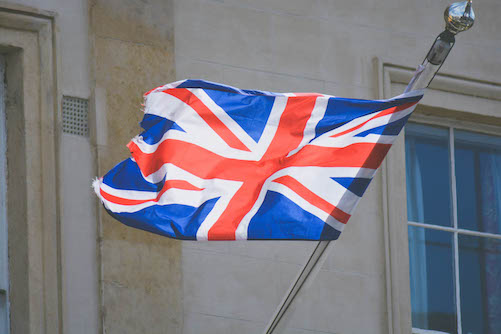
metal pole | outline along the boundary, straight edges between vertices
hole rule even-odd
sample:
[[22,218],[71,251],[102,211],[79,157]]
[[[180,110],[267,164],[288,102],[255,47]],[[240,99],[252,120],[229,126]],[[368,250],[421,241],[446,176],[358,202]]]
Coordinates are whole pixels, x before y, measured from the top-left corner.
[[[446,23],[446,27],[444,31],[438,35],[423,62],[417,69],[413,77],[406,88],[405,92],[427,88],[444,62],[455,43],[455,35],[460,32],[468,30],[473,25],[475,17],[472,7],[472,0],[454,3],[447,7],[444,13],[444,19]],[[285,317],[287,311],[294,307],[294,304],[297,300],[304,292],[314,279],[328,255],[333,243],[330,241],[320,241],[311,255],[309,259],[289,289],[264,330],[263,334],[281,333],[286,324]]]
[[328,254],[327,249],[332,247],[327,247],[332,243],[329,241],[320,241],[313,252],[302,270],[298,275],[284,297],[278,308],[276,309],[275,313],[268,324],[264,333],[267,334],[273,333],[274,331],[279,330],[278,334],[285,323],[282,319],[287,311],[291,308],[293,302],[298,295],[300,291],[304,291],[311,283],[324,262]]

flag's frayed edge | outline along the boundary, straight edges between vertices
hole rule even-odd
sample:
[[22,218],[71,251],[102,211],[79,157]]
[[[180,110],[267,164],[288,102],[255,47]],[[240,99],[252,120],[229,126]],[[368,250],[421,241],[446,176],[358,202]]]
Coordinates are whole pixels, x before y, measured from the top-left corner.
[[103,203],[104,203],[100,193],[101,183],[102,185],[102,179],[101,179],[97,177],[93,180],[92,185],[92,189],[93,187],[94,191],[98,197],[101,201]]
[[128,147],[131,143],[135,142],[136,144],[140,144],[144,143],[144,141],[143,136],[139,135],[136,135],[136,136],[132,138],[127,146]]

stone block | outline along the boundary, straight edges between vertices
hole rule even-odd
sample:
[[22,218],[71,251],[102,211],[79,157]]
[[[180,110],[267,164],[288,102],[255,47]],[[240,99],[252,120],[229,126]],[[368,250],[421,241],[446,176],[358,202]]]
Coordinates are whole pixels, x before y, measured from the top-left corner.
[[260,71],[244,68],[228,67],[223,67],[223,75],[225,83],[244,89],[251,89],[264,90],[276,92],[311,92],[324,93],[324,81],[320,80],[312,79],[294,75],[290,75],[272,71]]
[[301,265],[305,264],[317,243],[316,241],[253,241],[249,242],[240,242],[236,243],[229,248],[229,253],[238,256],[243,256],[270,261]]
[[153,88],[174,80],[173,55],[165,50],[165,48],[112,39],[97,37],[95,41],[95,51],[99,56],[96,62],[96,79],[99,85],[103,89],[106,103],[105,110],[97,110],[106,114],[107,129],[107,136],[106,143],[111,147],[119,149],[125,147],[129,140],[141,132],[139,124],[143,116],[141,104],[143,103],[143,94]]
[[193,59],[176,54],[175,66],[176,68],[176,80],[189,79],[201,79],[221,83],[226,83],[223,74],[225,65],[217,64],[201,60]]
[[224,4],[255,9],[265,12],[291,16],[302,16],[316,18],[316,17],[326,19],[327,17],[327,11],[325,11],[329,1],[327,0],[312,0],[308,1],[300,0],[258,0],[254,1],[246,0],[223,0]]
[[274,71],[313,79],[326,79],[325,63],[332,61],[335,55],[329,54],[328,49],[326,46],[334,42],[329,38],[330,32],[327,31],[327,22],[320,20],[314,20],[304,17],[295,17],[289,16],[273,15],[273,51]]
[[94,194],[90,185],[93,177],[92,172],[94,168],[93,163],[94,155],[91,151],[88,139],[77,136],[64,134],[61,146],[62,166],[62,174],[63,178],[61,198],[62,204],[61,244],[62,250],[62,268],[65,280],[64,284],[66,292],[63,306],[66,317],[64,323],[65,329],[74,333],[88,333],[92,331],[90,324],[97,326],[99,319],[99,308],[100,300],[97,294],[98,288],[98,270],[96,245],[97,239],[96,204]]
[[198,313],[185,313],[185,326],[183,332],[185,334],[198,334],[202,333],[207,334],[232,334],[236,333],[241,334],[253,334],[263,332],[266,323],[243,320],[243,319],[230,318]]
[[105,38],[131,42],[139,44],[149,45],[164,49],[165,51],[172,52],[173,46],[171,42],[174,38],[173,34],[174,22],[173,18],[174,14],[173,2],[169,0],[123,1],[118,0],[90,0],[89,4],[91,16],[91,24],[96,35]]
[[270,260],[256,259],[249,256],[214,253],[184,248],[183,253],[183,283],[184,311],[204,314],[228,318],[240,319],[249,321],[266,322],[270,318],[285,292],[291,283],[292,279],[300,269],[299,265],[289,264]]
[[353,334],[364,333],[385,334],[389,332],[386,324],[385,281],[383,277],[377,277],[331,271],[321,270],[312,285],[300,298],[288,317],[287,328],[317,331],[324,333],[334,333]]
[[[181,293],[181,274],[179,250],[179,242],[145,232],[124,227],[129,230],[122,240],[112,239],[107,236],[103,239],[101,246],[102,260],[103,326],[105,333],[181,333],[182,327],[182,315],[180,307]],[[135,234],[131,239],[127,236],[131,234]]]
[[176,53],[185,57],[201,60],[205,60],[220,64],[239,66],[256,69],[269,70],[273,69],[272,58],[272,51],[274,47],[272,43],[271,18],[269,14],[244,8],[227,6],[217,2],[205,2],[183,1],[176,4],[177,14],[175,18],[176,24]]

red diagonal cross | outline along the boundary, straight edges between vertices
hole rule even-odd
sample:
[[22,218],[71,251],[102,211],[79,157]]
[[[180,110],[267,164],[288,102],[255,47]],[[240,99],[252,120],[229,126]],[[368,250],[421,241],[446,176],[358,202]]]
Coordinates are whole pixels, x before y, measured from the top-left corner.
[[[243,182],[221,215],[209,231],[208,236],[209,240],[234,240],[237,227],[243,218],[251,209],[257,200],[263,185],[270,176],[284,168],[296,166],[355,167],[378,168],[390,145],[369,143],[358,143],[342,148],[330,148],[307,145],[291,157],[287,157],[288,153],[298,147],[302,140],[305,127],[314,107],[318,95],[289,97],[274,137],[265,153],[259,161],[242,160],[223,157],[196,145],[175,139],[167,139],[160,144],[154,153],[148,154],[142,152],[134,142],[128,143],[131,154],[146,177],[155,172],[166,163],[171,163],[203,179],[223,179]],[[193,108],[216,133],[231,147],[248,151],[247,147],[195,95],[188,90],[175,88],[163,92],[179,99]],[[340,222],[347,222],[349,215],[316,195],[291,176],[284,176],[273,181],[285,185],[312,204],[329,213]]]

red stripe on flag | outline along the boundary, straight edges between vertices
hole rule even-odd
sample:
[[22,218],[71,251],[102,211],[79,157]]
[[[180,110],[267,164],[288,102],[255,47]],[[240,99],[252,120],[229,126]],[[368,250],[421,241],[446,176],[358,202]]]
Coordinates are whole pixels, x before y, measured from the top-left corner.
[[226,208],[216,222],[210,229],[208,232],[208,240],[235,240],[235,233],[238,226],[246,214],[251,210],[259,196],[264,180],[260,180],[259,184],[255,179],[244,183],[231,199]]
[[165,163],[170,163],[189,172],[201,178],[208,179],[215,178],[244,181],[248,173],[255,174],[256,166],[256,162],[227,158],[221,156],[197,145],[174,139],[168,139],[159,144],[155,152],[149,153],[143,153],[137,144],[131,141],[128,146],[132,156],[146,177],[158,171]]
[[294,93],[294,97],[317,97],[324,96],[323,94],[315,93]]
[[157,88],[154,88],[150,90],[143,94],[144,97],[148,96],[149,94],[158,88],[160,87],[155,87]]
[[191,92],[189,90],[181,88],[176,88],[172,89],[168,89],[163,91],[165,93],[175,97],[187,104],[197,112],[204,120],[230,147],[245,151],[251,151],[240,140],[203,102]]
[[161,191],[157,195],[157,197],[153,199],[141,200],[136,200],[124,198],[112,195],[106,192],[101,189],[100,193],[103,198],[110,202],[121,205],[136,205],[141,204],[152,201],[157,203],[158,201],[164,193],[170,189],[176,189],[189,190],[202,191],[203,189],[194,186],[188,182],[183,180],[169,180],[165,182],[165,183]]
[[[128,144],[131,154],[145,176],[148,176],[156,172],[166,163],[171,163],[199,177],[206,179],[215,178],[244,181],[248,179],[247,175],[254,175],[258,174],[265,178],[282,168],[291,167],[316,166],[323,167],[353,167],[377,169],[391,146],[390,144],[370,143],[355,143],[343,148],[334,148],[309,145],[304,147],[296,154],[288,158],[257,161],[249,161],[226,158],[195,145],[181,141],[169,139],[161,143],[155,152],[149,154],[142,152],[133,141]],[[190,156],[189,162],[185,159]]]
[[317,96],[313,96],[309,97],[301,97],[297,98],[289,96],[286,107],[280,119],[278,128],[272,141],[261,161],[265,161],[271,158],[278,157],[284,157],[291,151],[297,148],[303,139],[304,130],[313,110],[316,102]]
[[345,147],[337,148],[325,147],[310,145],[304,147],[287,161],[287,166],[296,167],[308,166],[329,167],[353,167],[375,169],[379,167],[392,144],[370,143],[355,143]]
[[407,109],[414,105],[418,103],[419,102],[411,102],[402,105],[386,109],[379,112],[375,115],[366,121],[354,127],[339,133],[333,135],[330,137],[339,137],[360,128],[370,121],[375,119],[381,117],[400,111]]
[[277,178],[273,182],[279,183],[289,188],[301,197],[307,201],[314,206],[329,214],[338,221],[344,224],[346,224],[349,219],[352,216],[341,210],[317,195],[311,191],[294,178],[287,175]]

